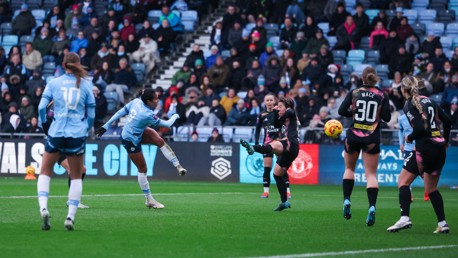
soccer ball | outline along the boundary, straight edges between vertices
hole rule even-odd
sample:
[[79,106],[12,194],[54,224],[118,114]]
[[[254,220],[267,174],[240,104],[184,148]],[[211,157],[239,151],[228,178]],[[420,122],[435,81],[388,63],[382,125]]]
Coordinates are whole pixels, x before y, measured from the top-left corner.
[[340,121],[332,119],[334,120],[331,120],[327,121],[324,127],[324,133],[328,136],[333,138],[337,138],[342,133],[343,127]]

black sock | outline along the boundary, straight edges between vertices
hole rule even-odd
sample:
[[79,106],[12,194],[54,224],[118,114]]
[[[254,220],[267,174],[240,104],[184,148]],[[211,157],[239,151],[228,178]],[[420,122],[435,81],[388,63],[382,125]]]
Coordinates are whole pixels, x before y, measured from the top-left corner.
[[287,200],[287,191],[284,178],[279,176],[274,175],[274,176],[279,193],[281,198],[281,202],[286,202]]
[[[68,181],[68,187],[70,187],[71,183],[71,179],[69,174]],[[83,173],[82,175],[82,179],[83,181],[86,175],[86,173]]]
[[375,207],[377,199],[379,189],[377,188],[368,188],[366,189],[369,203],[369,207],[373,206]]
[[411,196],[411,191],[409,186],[405,185],[399,188],[399,201],[401,209],[401,216],[409,216],[410,212]]
[[268,154],[272,153],[272,147],[268,144],[266,145],[255,145],[254,148],[255,151],[262,154]]
[[289,176],[287,172],[286,172],[284,176],[283,175],[283,180],[284,178],[286,188],[289,188],[290,187]]
[[443,221],[445,220],[445,216],[443,200],[441,195],[439,191],[437,189],[436,191],[429,193],[430,200],[433,207],[435,211],[438,221],[438,222]]
[[354,185],[354,180],[352,179],[343,179],[343,191],[344,199],[346,199],[350,200],[350,199]]
[[264,167],[263,182],[263,186],[266,187],[270,187],[270,175],[271,167]]

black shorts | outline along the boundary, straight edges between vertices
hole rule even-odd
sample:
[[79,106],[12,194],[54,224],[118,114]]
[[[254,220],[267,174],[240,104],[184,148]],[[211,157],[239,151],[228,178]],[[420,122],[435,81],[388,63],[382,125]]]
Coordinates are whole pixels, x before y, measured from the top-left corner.
[[287,140],[281,140],[280,143],[282,143],[283,147],[284,150],[282,154],[277,157],[277,159],[276,163],[281,167],[285,169],[288,169],[296,158],[297,158],[299,151],[299,145],[294,143],[292,143]]
[[345,143],[345,152],[349,153],[350,154],[356,153],[360,153],[361,150],[366,153],[369,154],[376,154],[380,153],[380,143],[366,143],[353,140],[346,138]]
[[431,149],[427,151],[412,151],[410,155],[405,158],[403,168],[409,172],[416,175],[421,175],[425,172],[432,175],[440,175],[443,167],[445,163],[446,155],[446,151],[444,146],[430,147]]
[[85,151],[85,145],[86,139],[87,137],[76,138],[66,137],[51,137],[49,135],[45,145],[45,151],[49,153],[52,153],[59,152],[68,156],[77,155],[83,155]]
[[140,143],[136,145],[130,141],[124,140],[121,136],[121,143],[129,154],[133,153],[137,153],[142,151],[141,143]]

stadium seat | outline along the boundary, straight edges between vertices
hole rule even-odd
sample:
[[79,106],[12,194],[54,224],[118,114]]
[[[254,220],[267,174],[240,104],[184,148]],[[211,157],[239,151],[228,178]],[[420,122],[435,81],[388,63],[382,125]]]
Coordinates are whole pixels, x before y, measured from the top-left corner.
[[46,83],[48,83],[53,79],[56,77],[53,75],[48,75],[44,77],[46,78],[45,79]]
[[438,12],[437,21],[442,23],[447,24],[454,22],[456,19],[456,11],[454,10],[442,10]]
[[456,37],[453,35],[446,35],[448,36],[444,36],[440,37],[440,41],[442,45],[442,48],[445,50],[447,50],[451,49],[453,40]]
[[336,45],[337,41],[337,37],[335,36],[328,36],[326,37],[329,43],[331,49]]
[[370,37],[362,37],[360,42],[360,46],[359,48],[363,50],[367,50],[371,49],[369,47]]
[[446,35],[458,35],[458,23],[449,23],[448,25],[447,23],[446,31]]
[[428,34],[431,30],[435,35],[440,36],[443,34],[444,30],[445,27],[443,23],[430,23],[426,24],[426,30]]
[[230,50],[224,50],[221,52],[221,56],[225,59],[229,57],[230,57],[231,53],[230,54]]
[[333,50],[332,53],[334,57],[334,62],[342,65],[343,64],[345,63],[346,56],[346,52],[343,50]]
[[382,79],[381,88],[384,89],[389,89],[391,86],[393,82],[393,80],[389,80],[386,78],[387,79]]
[[429,6],[429,9],[434,9],[438,11],[445,10],[446,10],[446,8],[447,0],[443,1],[445,0],[435,0],[431,2]]
[[13,46],[7,45],[5,46],[3,46],[3,47],[5,51],[5,52],[7,56]]
[[160,10],[150,10],[148,13],[148,19],[151,23],[152,24],[157,23],[162,14],[162,11]]
[[44,63],[42,69],[42,74],[49,74],[54,75],[55,72],[57,67],[56,68],[56,63],[54,62],[46,62],[48,63]]
[[350,9],[354,9],[356,5],[356,0],[345,0],[347,1],[343,1],[345,2],[345,6],[347,10]]
[[377,50],[369,50],[367,53],[366,62],[369,64],[373,65],[375,67],[379,62],[380,56],[380,52]]
[[268,23],[264,25],[265,28],[267,32],[267,36],[269,37],[273,36],[277,36],[279,31],[279,27],[278,24],[274,23]]
[[378,76],[382,79],[388,79],[389,71],[388,65],[382,64],[378,64],[380,65],[376,65],[375,68],[376,71]]
[[143,28],[143,23],[139,23],[135,24],[135,29],[137,33]]
[[368,67],[371,67],[371,65],[367,64],[356,64],[354,65],[353,66],[353,72],[359,74],[357,75],[361,76],[364,69]]
[[19,9],[15,9],[14,13],[13,14],[13,19],[17,16],[18,16],[21,10]]
[[3,46],[8,45],[13,46],[18,44],[18,36],[14,35],[4,35],[2,39],[2,44]]
[[409,9],[404,9],[403,11],[404,13],[402,14],[408,18],[409,25],[410,24],[416,23],[418,15],[418,14],[417,10]]
[[233,127],[223,127],[221,132],[219,133],[222,134],[224,141],[227,143],[232,141],[233,133]]
[[412,9],[427,9],[427,8],[429,4],[429,0],[413,0],[412,4],[411,5]]
[[323,35],[327,35],[327,34],[329,31],[329,23],[327,22],[322,22],[317,24],[318,28],[319,28],[323,31]]
[[410,24],[415,33],[418,37],[424,36],[425,34],[426,27],[425,24],[421,23],[416,23],[414,24]]
[[422,23],[426,23],[433,22],[435,21],[437,13],[437,11],[433,9],[425,9],[427,10],[423,10],[419,12],[418,13],[419,17],[418,18],[418,22]]
[[189,20],[185,20],[181,22],[184,27],[184,30],[187,32],[192,32],[194,31],[195,23],[194,21]]
[[[44,0],[43,3],[43,4],[42,8],[46,10],[47,11],[52,10],[52,8],[56,5],[58,5],[58,0]],[[98,2],[102,2],[102,3],[105,1],[96,1]]]
[[152,25],[153,29],[156,30],[160,27],[160,24],[156,23]]
[[445,50],[443,51],[445,55],[449,60],[452,59],[452,58],[454,54],[454,50]]
[[118,96],[116,92],[104,92],[104,95],[107,101],[107,108],[108,114],[114,114],[116,111],[118,100]]
[[244,29],[250,31],[250,33],[252,29],[256,27],[256,24],[254,23],[250,23],[246,24],[246,25]]
[[350,65],[342,65],[340,68],[340,72],[343,78],[344,82],[347,82],[350,76],[353,71],[353,67]]
[[181,12],[181,20],[184,21],[188,20],[193,21],[198,24],[199,20],[197,11],[193,10],[187,10],[189,11],[185,11]]
[[458,46],[458,37],[454,37],[452,41],[452,49],[453,49]]
[[134,71],[138,71],[143,73],[144,74],[146,69],[146,65],[143,63],[133,63],[131,66],[131,67]]
[[28,42],[33,42],[34,39],[33,38],[31,35],[24,35],[22,36],[21,36],[19,40],[19,44],[21,47],[26,45],[24,44]]
[[350,65],[361,64],[365,59],[365,51],[360,49],[349,50],[346,63]]
[[245,141],[251,142],[253,139],[253,128],[249,127],[235,127],[233,136],[232,141],[237,143],[242,139],[247,140]]
[[377,9],[368,9],[366,10],[365,11],[366,15],[368,15],[369,19],[369,23],[371,23],[374,18],[378,16],[379,10]]
[[32,10],[31,12],[37,22],[39,21],[43,22],[46,16],[46,14],[45,10],[39,9],[35,9],[37,10]]
[[372,0],[358,0],[358,3],[362,4],[365,10],[366,9],[370,8],[370,7]]
[[269,41],[272,42],[274,49],[279,49],[280,47],[280,37],[278,36],[273,36],[275,37],[271,37],[270,36]]
[[33,11],[33,10],[41,8],[42,0],[27,0],[29,1],[25,1],[23,2],[27,2],[28,8]]
[[1,33],[2,35],[6,35],[11,34],[12,28],[12,27],[11,23],[7,22],[3,23],[0,26]]
[[431,95],[429,98],[439,104],[441,103],[442,97],[442,93],[438,93],[438,94]]
[[179,142],[186,142],[188,141],[190,137],[191,131],[190,131],[188,126],[181,126],[176,129],[176,131],[173,136],[174,141]]

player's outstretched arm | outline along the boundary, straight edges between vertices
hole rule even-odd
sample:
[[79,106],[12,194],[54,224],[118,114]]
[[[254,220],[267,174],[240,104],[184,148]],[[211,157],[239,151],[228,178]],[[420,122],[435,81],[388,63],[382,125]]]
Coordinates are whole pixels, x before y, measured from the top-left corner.
[[174,114],[169,120],[165,120],[159,119],[158,126],[160,127],[164,127],[169,128],[174,124],[176,120],[180,118],[181,117],[177,114]]

